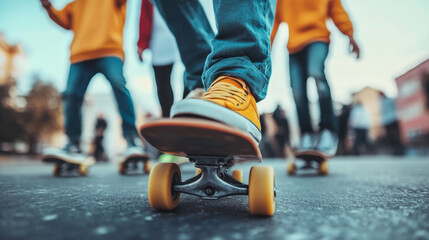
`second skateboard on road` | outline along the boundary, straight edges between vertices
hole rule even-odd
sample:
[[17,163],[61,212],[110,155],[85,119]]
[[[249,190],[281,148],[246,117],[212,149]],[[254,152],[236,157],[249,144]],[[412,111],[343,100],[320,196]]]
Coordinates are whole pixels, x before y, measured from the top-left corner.
[[320,175],[328,175],[329,171],[328,166],[328,162],[327,162],[329,157],[323,153],[315,150],[309,150],[307,151],[299,152],[295,154],[296,158],[304,161],[304,165],[298,168],[296,164],[295,160],[294,160],[288,164],[287,171],[289,175],[295,175],[297,172],[297,170],[306,169],[317,169],[317,173]]

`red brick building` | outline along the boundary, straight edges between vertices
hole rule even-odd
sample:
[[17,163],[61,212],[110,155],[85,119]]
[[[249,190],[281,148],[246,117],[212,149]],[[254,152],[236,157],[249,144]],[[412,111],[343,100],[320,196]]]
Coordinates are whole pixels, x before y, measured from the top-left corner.
[[429,59],[428,59],[402,75],[396,78],[396,82],[398,87],[398,96],[396,100],[402,141],[409,146],[424,147],[429,147]]

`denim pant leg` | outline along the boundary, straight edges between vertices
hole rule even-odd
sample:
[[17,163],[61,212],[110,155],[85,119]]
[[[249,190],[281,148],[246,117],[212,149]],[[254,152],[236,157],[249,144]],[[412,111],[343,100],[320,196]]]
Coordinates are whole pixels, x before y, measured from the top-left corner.
[[301,133],[309,133],[313,132],[310,113],[309,108],[309,103],[307,93],[307,79],[308,77],[305,70],[305,53],[306,52],[302,51],[295,54],[291,54],[289,58],[290,77],[290,81],[293,95],[297,111],[298,119],[299,124]]
[[206,15],[199,1],[200,0],[153,0],[153,1],[171,31],[175,37],[181,57],[186,69],[184,76],[185,93],[197,88],[203,88],[202,76],[207,55],[211,52],[211,46],[210,42],[214,35],[213,31],[210,25]]
[[320,111],[321,115],[320,116],[320,129],[329,129],[337,133],[338,131],[338,127],[337,118],[334,113],[330,87],[325,75],[325,61],[328,55],[329,47],[328,43],[320,42],[315,42],[307,46],[307,72],[309,76],[315,79],[319,97]]
[[129,91],[126,86],[126,81],[123,74],[123,62],[120,58],[114,57],[105,57],[96,60],[97,62],[97,67],[98,71],[104,75],[110,83],[112,87],[117,103],[118,108],[122,119],[122,128],[124,138],[138,136],[135,124],[135,115],[133,102]]
[[266,95],[269,79],[271,74],[270,37],[272,27],[275,4],[274,0],[257,0],[252,1],[230,0],[214,0],[213,2],[218,32],[212,42],[212,50],[207,59],[203,76],[204,87],[208,88],[214,80],[220,76],[232,76],[240,78],[246,81],[257,101],[264,99]]
[[74,143],[78,143],[80,140],[82,129],[82,114],[81,109],[85,93],[87,89],[89,83],[92,77],[96,74],[96,70],[94,65],[91,60],[82,62],[71,64],[68,78],[67,82],[66,89],[63,94],[64,116],[64,121],[66,134],[70,142]]

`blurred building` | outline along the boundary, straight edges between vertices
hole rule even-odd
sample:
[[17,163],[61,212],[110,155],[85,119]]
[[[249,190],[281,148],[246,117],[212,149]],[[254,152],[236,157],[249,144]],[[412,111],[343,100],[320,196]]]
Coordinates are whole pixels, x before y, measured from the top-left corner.
[[429,147],[429,59],[428,59],[395,79],[398,87],[398,96],[396,102],[398,110],[402,141],[409,146],[414,147]]

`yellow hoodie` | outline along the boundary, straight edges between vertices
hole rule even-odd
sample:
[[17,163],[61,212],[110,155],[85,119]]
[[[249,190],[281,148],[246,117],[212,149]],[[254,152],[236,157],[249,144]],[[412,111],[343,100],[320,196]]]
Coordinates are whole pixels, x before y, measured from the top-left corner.
[[124,60],[125,55],[123,49],[123,32],[126,14],[126,5],[124,0],[75,0],[67,5],[61,10],[57,10],[51,5],[47,10],[50,18],[60,26],[74,32],[74,37],[70,47],[70,62],[74,63],[92,59],[110,56],[115,56]]
[[290,54],[292,54],[300,51],[309,44],[316,41],[321,41],[329,43],[330,39],[330,33],[326,25],[326,20],[331,18],[339,30],[344,34],[348,36],[353,36],[353,26],[349,18],[342,5],[340,0],[277,0],[277,4],[274,25],[270,40],[273,42],[279,26],[281,22],[287,22],[289,29],[289,34],[288,49]]

